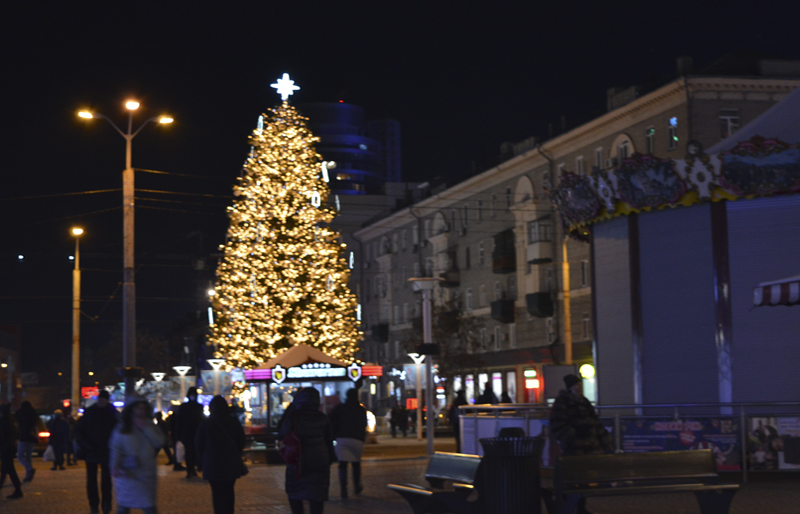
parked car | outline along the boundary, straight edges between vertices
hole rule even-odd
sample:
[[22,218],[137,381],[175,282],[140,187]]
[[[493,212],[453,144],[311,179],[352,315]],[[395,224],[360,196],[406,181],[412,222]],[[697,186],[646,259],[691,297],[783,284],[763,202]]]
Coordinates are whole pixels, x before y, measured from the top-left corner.
[[47,426],[54,416],[47,414],[45,415],[40,415],[37,428],[38,436],[38,442],[34,446],[34,454],[40,457],[44,454],[49,443],[50,433],[48,430]]

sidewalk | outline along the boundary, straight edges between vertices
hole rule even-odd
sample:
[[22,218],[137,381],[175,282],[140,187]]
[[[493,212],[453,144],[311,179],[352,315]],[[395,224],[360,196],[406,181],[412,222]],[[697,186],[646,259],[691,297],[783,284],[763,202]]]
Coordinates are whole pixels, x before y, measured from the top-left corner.
[[[409,483],[425,484],[424,477],[427,460],[424,456],[426,444],[411,437],[394,439],[381,436],[377,445],[370,445],[363,466],[364,494],[346,500],[340,500],[338,478],[335,466],[331,470],[330,500],[325,507],[326,514],[365,513],[413,514],[401,496],[385,488],[388,483]],[[34,481],[23,486],[25,497],[18,500],[5,500],[13,490],[7,482],[0,492],[0,511],[4,514],[39,514],[53,512],[68,514],[85,514],[89,511],[85,493],[85,473],[83,465],[69,467],[64,471],[50,471],[50,464],[38,458],[33,460],[38,471]],[[730,510],[730,514],[794,514],[800,511],[800,474],[750,474],[749,480],[735,497]],[[250,473],[236,483],[236,513],[241,514],[290,514],[284,490],[284,466],[255,464],[250,466]],[[163,514],[199,514],[212,512],[210,488],[202,479],[186,480],[184,472],[173,472],[171,466],[160,465],[159,512]],[[601,514],[639,514],[643,512],[654,514],[700,514],[699,508],[692,493],[589,499],[588,510]],[[438,450],[447,450],[447,445],[454,445],[453,439],[437,438],[435,442]],[[722,480],[735,483],[740,477],[736,474],[725,474]],[[17,463],[17,469],[20,473],[23,469]]]

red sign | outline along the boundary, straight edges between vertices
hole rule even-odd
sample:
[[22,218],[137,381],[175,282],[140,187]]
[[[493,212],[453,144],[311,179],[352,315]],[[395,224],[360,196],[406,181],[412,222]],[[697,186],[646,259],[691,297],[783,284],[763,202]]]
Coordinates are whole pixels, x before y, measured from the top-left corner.
[[406,404],[406,409],[411,410],[416,410],[418,407],[418,402],[417,398],[407,398],[406,400],[407,406]]
[[71,405],[71,400],[67,399],[63,399],[65,400],[62,400],[62,404],[65,409],[70,407]]
[[90,399],[99,395],[99,387],[95,386],[90,387],[81,387],[81,396],[85,399]]
[[383,367],[378,365],[366,365],[362,367],[362,375],[367,377],[372,376],[378,377],[383,376]]

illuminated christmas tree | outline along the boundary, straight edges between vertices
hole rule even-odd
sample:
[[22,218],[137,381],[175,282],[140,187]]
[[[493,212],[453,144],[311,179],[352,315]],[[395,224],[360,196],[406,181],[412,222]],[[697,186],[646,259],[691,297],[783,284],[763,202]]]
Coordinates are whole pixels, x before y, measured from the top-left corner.
[[352,360],[361,336],[356,318],[357,300],[347,285],[350,272],[338,234],[328,227],[336,212],[327,205],[329,191],[326,165],[315,151],[314,145],[318,140],[306,126],[305,120],[286,100],[296,87],[286,74],[274,85],[282,95],[283,103],[262,116],[250,139],[252,149],[234,191],[235,199],[229,208],[230,226],[223,246],[224,256],[218,267],[214,303],[215,321],[209,341],[217,346],[218,356],[226,359],[230,367],[252,368],[298,343],[306,343],[345,361]]

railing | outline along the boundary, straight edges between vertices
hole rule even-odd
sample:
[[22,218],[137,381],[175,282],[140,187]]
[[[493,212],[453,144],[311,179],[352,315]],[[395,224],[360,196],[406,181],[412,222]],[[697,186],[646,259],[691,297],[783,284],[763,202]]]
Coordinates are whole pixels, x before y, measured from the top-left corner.
[[[743,481],[747,481],[748,472],[800,470],[800,402],[745,402],[739,403],[658,404],[638,405],[596,405],[604,424],[614,436],[614,446],[617,451],[657,451],[670,449],[713,448],[720,471],[742,471]],[[466,405],[461,407],[462,452],[480,453],[479,438],[495,437],[501,428],[509,426],[521,426],[529,436],[544,434],[546,440],[545,449],[554,449],[548,430],[550,407],[539,404],[506,404],[502,405]],[[555,453],[547,450],[543,456],[542,465],[548,468]]]

